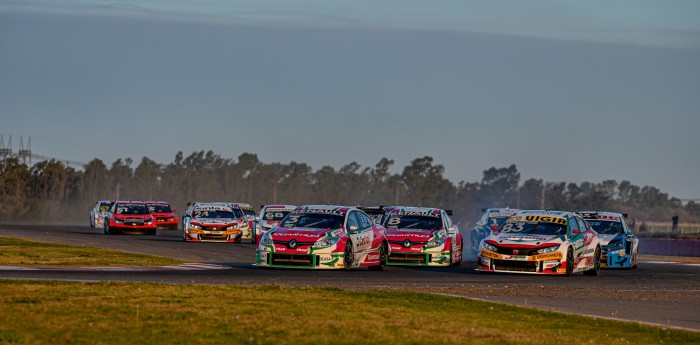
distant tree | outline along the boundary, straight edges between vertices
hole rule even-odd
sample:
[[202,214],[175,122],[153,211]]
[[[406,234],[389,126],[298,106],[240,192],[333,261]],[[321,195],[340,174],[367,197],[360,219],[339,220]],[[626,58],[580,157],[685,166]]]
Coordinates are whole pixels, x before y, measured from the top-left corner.
[[454,193],[454,187],[451,182],[447,180],[443,177],[444,169],[443,165],[433,165],[433,158],[428,156],[424,156],[426,157],[414,159],[409,166],[405,167],[402,174],[402,179],[403,183],[406,187],[406,196],[405,204],[414,206],[445,207],[452,200]]
[[27,165],[21,164],[17,158],[8,158],[0,161],[0,206],[0,220],[6,220],[17,219],[27,212],[28,207],[30,187],[31,173]]
[[516,207],[518,196],[518,187],[520,178],[520,174],[514,164],[506,168],[497,168],[493,167],[483,172],[483,177],[480,186],[484,207]]
[[153,200],[153,201],[162,199],[163,197],[160,193],[160,186],[162,170],[162,166],[154,161],[146,157],[143,157],[140,163],[134,171],[133,178],[133,190],[132,195],[141,200]]

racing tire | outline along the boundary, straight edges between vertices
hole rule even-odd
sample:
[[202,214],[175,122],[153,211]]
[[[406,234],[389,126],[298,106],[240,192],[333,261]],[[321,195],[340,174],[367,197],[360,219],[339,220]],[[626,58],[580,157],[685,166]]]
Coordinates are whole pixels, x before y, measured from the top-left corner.
[[[460,260],[456,262],[453,263],[453,266],[457,267],[462,265],[462,259],[463,259],[460,254]],[[462,252],[464,248],[463,247],[463,239],[460,239],[460,245],[458,249],[461,253]]]
[[570,277],[573,273],[574,265],[574,261],[573,252],[570,247],[567,252],[566,271],[565,275]]
[[103,231],[105,235],[109,235],[110,234],[108,228],[108,224],[106,221],[103,227]]
[[349,270],[352,266],[354,259],[354,255],[352,251],[352,242],[348,241],[347,240],[346,245],[344,251],[344,259],[343,257],[344,263],[344,268],[345,270]]
[[91,216],[90,218],[90,222],[89,220],[90,226],[91,228],[95,228],[96,226],[94,222],[94,220]]
[[157,229],[151,229],[153,230],[148,230],[147,234],[149,235],[156,236],[157,234]]
[[251,238],[251,242],[252,244],[256,244],[256,232],[254,231],[253,230]]
[[594,257],[594,266],[592,269],[582,272],[585,274],[583,275],[592,276],[598,276],[600,271],[601,262],[600,258],[601,256],[601,252],[600,248],[596,248],[595,254]]
[[369,270],[374,271],[384,271],[387,260],[387,246],[385,242],[380,246],[380,264],[376,266],[372,266],[368,268]]

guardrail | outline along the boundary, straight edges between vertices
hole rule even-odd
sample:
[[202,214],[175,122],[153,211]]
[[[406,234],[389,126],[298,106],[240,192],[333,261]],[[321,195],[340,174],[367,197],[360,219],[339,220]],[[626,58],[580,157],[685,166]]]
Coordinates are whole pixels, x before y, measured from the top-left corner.
[[700,224],[686,223],[679,223],[675,232],[671,222],[645,222],[643,223],[637,223],[637,227],[636,231],[640,234],[669,233],[667,234],[700,234]]

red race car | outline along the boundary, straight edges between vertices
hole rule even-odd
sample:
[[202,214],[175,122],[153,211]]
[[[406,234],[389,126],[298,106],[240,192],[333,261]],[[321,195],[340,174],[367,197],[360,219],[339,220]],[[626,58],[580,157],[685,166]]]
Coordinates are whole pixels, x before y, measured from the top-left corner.
[[105,218],[104,225],[104,233],[107,235],[121,233],[142,232],[151,235],[156,235],[157,227],[157,219],[151,214],[149,209],[145,202],[139,201],[117,201],[111,207]]
[[151,212],[157,220],[157,229],[164,229],[177,230],[178,226],[178,218],[175,214],[175,210],[172,210],[171,206],[168,202],[160,201],[147,201],[146,204]]

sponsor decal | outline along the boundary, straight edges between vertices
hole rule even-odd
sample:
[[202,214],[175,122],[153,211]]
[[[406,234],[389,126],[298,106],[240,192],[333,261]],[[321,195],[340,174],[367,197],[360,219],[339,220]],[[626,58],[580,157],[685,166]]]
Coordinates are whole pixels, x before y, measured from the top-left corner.
[[398,209],[396,209],[392,211],[391,215],[392,217],[396,216],[413,215],[430,217],[434,217],[436,218],[440,217],[440,215],[439,210],[427,210],[423,211]]
[[490,218],[498,218],[507,217],[512,215],[516,213],[514,212],[492,212],[488,214],[489,219]]
[[193,209],[194,212],[201,211],[221,211],[232,212],[231,208],[230,207],[222,206],[198,206]]
[[534,236],[530,236],[525,235],[521,236],[510,236],[503,238],[508,241],[519,242],[526,242],[541,241],[545,241],[548,239],[544,237]]
[[530,261],[534,261],[553,260],[560,260],[564,257],[563,256],[560,252],[553,252],[549,253],[536,255],[530,257]]
[[368,234],[366,235],[361,236],[359,242],[358,241],[358,246],[365,246],[370,244],[371,242],[370,235]]
[[502,259],[502,255],[486,249],[482,249],[481,256],[493,259]]
[[346,208],[342,208],[338,209],[304,209],[297,212],[295,213],[300,214],[320,214],[333,215],[344,216],[347,210]]
[[367,254],[367,261],[379,261],[380,255],[377,253]]
[[506,260],[511,260],[524,261],[528,261],[528,256],[522,255],[503,255],[503,259]]
[[407,248],[411,247],[412,243],[411,242],[409,239],[407,239],[403,241],[403,246]]
[[584,255],[590,254],[594,252],[595,250],[594,248],[590,248],[586,250],[585,250],[583,254]]
[[508,223],[516,223],[529,222],[529,223],[546,222],[559,224],[566,225],[567,223],[567,219],[553,216],[528,215],[527,215],[520,215],[522,216],[517,216],[509,218]]

